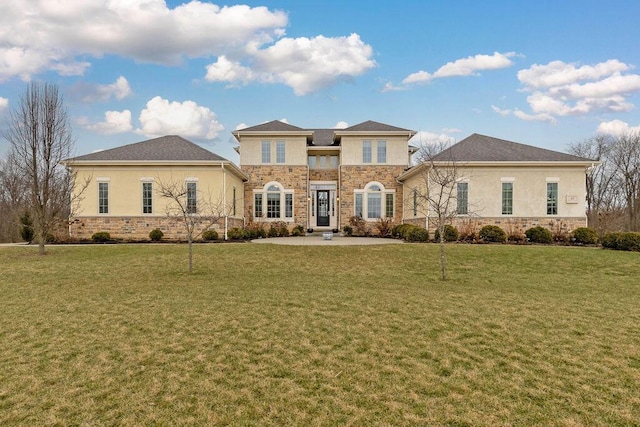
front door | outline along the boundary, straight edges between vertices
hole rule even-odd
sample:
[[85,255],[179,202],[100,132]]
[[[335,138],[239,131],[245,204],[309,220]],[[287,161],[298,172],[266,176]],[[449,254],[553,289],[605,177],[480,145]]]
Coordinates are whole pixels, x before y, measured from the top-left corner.
[[317,190],[317,226],[330,226],[329,200],[329,190]]

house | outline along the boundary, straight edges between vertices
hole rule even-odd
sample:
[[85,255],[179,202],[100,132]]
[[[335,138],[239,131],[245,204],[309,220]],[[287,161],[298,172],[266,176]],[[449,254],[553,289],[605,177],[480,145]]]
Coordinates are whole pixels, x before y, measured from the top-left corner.
[[248,177],[245,188],[246,219],[250,221],[283,221],[292,225],[299,224],[308,229],[321,230],[341,229],[354,216],[363,217],[371,227],[382,217],[398,223],[403,215],[403,185],[396,179],[409,167],[412,150],[407,141],[415,135],[414,131],[372,121],[368,121],[343,129],[305,129],[278,121],[272,121],[267,123],[232,132],[239,144],[240,167]]
[[[70,223],[70,236],[77,238],[90,238],[96,231],[105,231],[116,237],[131,239],[147,239],[151,230],[159,227],[168,238],[184,238],[186,233],[174,200],[161,196],[160,189],[174,187],[184,188],[185,203],[184,208],[190,213],[221,218],[215,225],[219,232],[225,233],[228,228],[243,225],[244,200],[242,194],[247,176],[233,163],[197,145],[178,136],[170,135],[68,159],[64,164],[75,173],[76,206],[72,207],[73,212]],[[203,221],[201,227],[207,227],[207,222]]]
[[461,229],[478,227],[491,224],[500,226],[508,233],[521,234],[529,228],[540,225],[553,231],[567,232],[587,225],[586,210],[586,171],[598,163],[591,160],[567,154],[477,134],[473,134],[434,156],[431,161],[411,168],[399,175],[398,179],[403,185],[406,196],[404,207],[404,222],[413,223],[433,230],[436,212],[418,201],[428,185],[433,193],[439,192],[438,183],[445,184],[432,176],[439,170],[454,170],[455,178],[451,183],[451,204],[445,214],[449,222]]
[[390,224],[413,223],[434,230],[434,211],[417,195],[437,190],[432,178],[434,171],[453,167],[456,173],[447,220],[461,228],[495,223],[509,232],[521,232],[534,225],[568,231],[586,225],[586,172],[595,162],[580,157],[481,135],[474,134],[438,154],[428,163],[412,165],[412,155],[418,150],[408,143],[416,131],[370,121],[342,129],[305,129],[278,120],[233,131],[240,159],[239,166],[178,136],[167,136],[70,159],[66,163],[76,174],[76,191],[89,182],[71,221],[70,232],[73,237],[90,237],[95,231],[107,231],[116,236],[145,239],[153,228],[160,228],[169,237],[181,237],[180,223],[168,213],[168,201],[157,192],[163,183],[177,182],[185,188],[185,203],[201,205],[204,196],[222,206],[221,222],[216,226],[220,232],[249,223],[268,225],[275,222],[321,231],[341,229],[354,218],[359,218],[374,235],[381,220]]

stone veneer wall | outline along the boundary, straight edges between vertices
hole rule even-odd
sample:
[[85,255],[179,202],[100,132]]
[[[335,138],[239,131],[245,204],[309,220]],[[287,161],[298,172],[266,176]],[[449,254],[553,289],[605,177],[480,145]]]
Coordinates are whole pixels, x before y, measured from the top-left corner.
[[[509,235],[523,235],[527,229],[538,226],[546,228],[555,233],[561,233],[568,234],[577,228],[587,226],[587,221],[586,217],[582,218],[568,217],[511,217],[507,218],[503,217],[478,217],[474,218],[462,217],[457,217],[452,219],[451,224],[457,227],[458,231],[465,234],[478,233],[483,226],[488,225],[496,225],[500,227]],[[404,223],[412,224],[425,227],[425,218],[407,219]],[[429,231],[433,233],[436,229],[430,221]]]
[[[150,231],[157,228],[164,232],[164,239],[173,240],[186,240],[187,238],[182,218],[159,216],[129,216],[125,217],[107,216],[93,216],[89,217],[78,217],[71,221],[69,229],[71,238],[82,239],[90,239],[95,232],[109,232],[112,238],[118,238],[128,240],[148,240]],[[220,239],[224,238],[224,217],[211,227],[218,232]],[[235,227],[242,227],[244,220],[237,218],[228,218],[228,229]],[[199,226],[194,233],[199,234],[205,227]]]
[[[395,210],[394,223],[397,224],[401,223],[403,204],[403,186],[395,179],[407,168],[403,166],[368,165],[364,166],[348,166],[342,165],[340,171],[340,220],[339,227],[341,230],[343,226],[349,224],[349,220],[354,214],[354,190],[359,189],[363,189],[370,181],[376,181],[384,185],[386,190],[395,189]],[[369,228],[372,233],[375,233],[375,222],[368,222]]]
[[272,181],[277,181],[286,189],[294,189],[294,220],[292,225],[300,224],[307,227],[308,205],[307,201],[308,193],[308,166],[290,166],[262,165],[255,166],[249,165],[242,165],[242,170],[249,176],[249,180],[244,184],[245,208],[245,215],[248,220],[253,218],[253,189],[263,189],[265,184]]
[[338,181],[338,169],[311,169],[309,172],[309,181]]

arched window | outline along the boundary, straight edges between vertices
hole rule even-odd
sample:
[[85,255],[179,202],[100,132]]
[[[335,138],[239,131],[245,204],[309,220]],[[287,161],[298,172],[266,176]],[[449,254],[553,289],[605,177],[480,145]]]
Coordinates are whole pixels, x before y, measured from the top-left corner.
[[354,215],[369,220],[374,220],[380,218],[391,218],[394,216],[395,190],[387,190],[380,182],[370,182],[365,186],[363,190],[354,190],[354,206],[355,210]]
[[254,217],[257,219],[265,219],[269,221],[283,220],[289,222],[293,221],[293,190],[286,190],[279,182],[269,182],[262,189],[254,190]]

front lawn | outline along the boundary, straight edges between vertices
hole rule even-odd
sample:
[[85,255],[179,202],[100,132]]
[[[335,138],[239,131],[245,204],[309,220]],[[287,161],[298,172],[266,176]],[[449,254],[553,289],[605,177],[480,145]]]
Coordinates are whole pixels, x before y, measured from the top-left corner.
[[631,425],[640,420],[640,255],[589,248],[495,245],[448,245],[450,281],[439,281],[438,246],[419,244],[349,247],[236,244],[196,245],[193,274],[187,274],[187,248],[183,245],[119,245],[48,248],[49,254],[41,258],[32,247],[0,248],[0,425],[525,425]]

